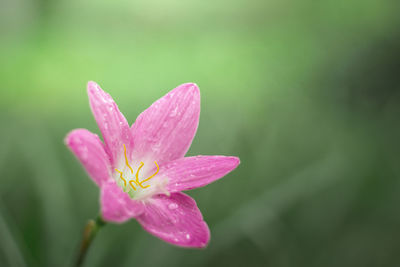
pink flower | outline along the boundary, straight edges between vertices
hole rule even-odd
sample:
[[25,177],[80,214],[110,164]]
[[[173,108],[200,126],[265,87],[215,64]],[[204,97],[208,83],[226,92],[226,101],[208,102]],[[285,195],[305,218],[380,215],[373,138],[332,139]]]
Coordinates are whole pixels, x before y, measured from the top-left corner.
[[205,247],[210,239],[209,229],[193,199],[180,191],[202,187],[222,177],[237,167],[239,163],[239,158],[222,156],[206,156],[184,157],[191,144],[198,126],[200,111],[200,92],[195,84],[190,83],[179,86],[154,103],[139,116],[131,127],[109,94],[105,93],[95,82],[88,82],[88,95],[91,108],[104,140],[104,145],[97,135],[85,129],[75,129],[68,134],[65,140],[66,144],[80,161],[93,181],[100,187],[101,195],[100,199],[102,216],[104,220],[121,224],[131,218],[135,218],[147,231],[165,241],[177,245],[187,247]]

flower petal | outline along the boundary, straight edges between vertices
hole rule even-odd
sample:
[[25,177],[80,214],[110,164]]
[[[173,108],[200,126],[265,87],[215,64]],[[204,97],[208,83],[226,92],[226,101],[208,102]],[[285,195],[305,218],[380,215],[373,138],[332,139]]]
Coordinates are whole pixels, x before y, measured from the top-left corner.
[[134,146],[134,158],[150,157],[152,160],[156,160],[160,164],[183,157],[186,153],[190,146],[197,129],[200,112],[200,92],[196,84],[188,83],[179,86],[154,103],[142,113],[138,117],[132,128],[132,134]]
[[98,136],[85,129],[75,129],[69,133],[65,139],[65,143],[71,150],[80,161],[86,170],[89,175],[93,180],[99,186],[106,181],[111,178],[110,171],[111,164],[110,163],[109,158],[104,149],[103,143],[101,141]]
[[204,186],[226,175],[238,166],[240,162],[239,158],[235,157],[219,156],[198,156],[194,157],[187,157],[172,161],[161,167],[159,175],[164,176],[168,178],[168,184],[166,188],[168,192],[176,192],[193,189],[195,188]]
[[117,223],[121,223],[126,221],[137,216],[143,212],[144,208],[141,202],[131,199],[128,194],[123,192],[121,188],[117,186],[115,182],[111,181],[112,182],[105,183],[101,191],[101,208],[102,216],[104,220],[113,222]]
[[113,164],[115,166],[120,157],[123,157],[123,145],[127,145],[127,150],[130,151],[131,143],[131,134],[129,125],[122,113],[119,111],[118,107],[110,95],[105,92],[94,82],[89,82],[87,88],[90,105],[96,121],[101,132],[105,143],[107,152],[110,156]]
[[145,230],[165,241],[179,246],[188,247],[205,247],[209,241],[210,237],[210,233],[207,224],[203,221],[203,217],[194,200],[190,197],[182,193],[173,193],[170,197],[163,195],[159,195],[152,198],[149,202],[145,204],[145,210],[140,216],[136,218]]

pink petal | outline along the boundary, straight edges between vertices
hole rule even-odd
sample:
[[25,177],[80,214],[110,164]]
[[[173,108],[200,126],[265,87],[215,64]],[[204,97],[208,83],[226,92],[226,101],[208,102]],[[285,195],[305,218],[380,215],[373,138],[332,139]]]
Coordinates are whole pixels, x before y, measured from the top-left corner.
[[91,178],[95,181],[97,185],[101,186],[101,184],[110,179],[111,179],[110,170],[111,165],[109,159],[109,158],[104,149],[103,143],[101,141],[98,136],[85,129],[77,129],[70,132],[65,139],[65,143],[71,150],[80,161],[84,167]]
[[200,92],[196,84],[188,83],[179,86],[154,103],[142,113],[138,117],[132,128],[132,132],[134,147],[133,158],[142,158],[147,156],[155,160],[160,164],[183,157],[186,153],[190,146],[197,129],[200,111]]
[[197,156],[195,157],[190,157],[178,159],[167,164],[161,167],[159,175],[164,176],[168,178],[168,184],[166,188],[169,192],[176,192],[193,189],[195,188],[204,186],[226,175],[238,166],[240,162],[239,158],[235,157],[217,156]]
[[127,145],[127,150],[130,151],[131,143],[130,127],[122,113],[119,111],[118,107],[110,95],[105,92],[94,82],[89,82],[87,87],[90,105],[96,121],[103,136],[107,151],[111,158],[114,167],[120,157],[123,157],[123,145]]
[[143,212],[144,208],[141,202],[136,201],[130,198],[128,194],[123,192],[121,188],[117,186],[115,182],[111,181],[103,185],[101,192],[101,208],[102,216],[104,220],[113,222],[117,223],[121,223],[126,221],[137,216]]
[[182,193],[173,193],[170,197],[163,195],[159,195],[154,197],[150,200],[151,202],[145,204],[145,210],[140,216],[136,218],[145,230],[165,241],[179,246],[188,247],[205,247],[209,241],[210,237],[210,233],[207,224],[203,221],[203,217],[194,200],[190,197]]

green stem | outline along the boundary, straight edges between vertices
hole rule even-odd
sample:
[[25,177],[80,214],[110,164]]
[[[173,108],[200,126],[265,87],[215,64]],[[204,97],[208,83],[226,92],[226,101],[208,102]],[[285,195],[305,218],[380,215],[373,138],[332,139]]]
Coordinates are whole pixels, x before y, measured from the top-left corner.
[[85,258],[87,251],[96,235],[101,228],[101,227],[105,225],[107,223],[100,217],[102,216],[98,216],[95,220],[89,220],[85,227],[81,244],[76,262],[77,267],[81,266]]

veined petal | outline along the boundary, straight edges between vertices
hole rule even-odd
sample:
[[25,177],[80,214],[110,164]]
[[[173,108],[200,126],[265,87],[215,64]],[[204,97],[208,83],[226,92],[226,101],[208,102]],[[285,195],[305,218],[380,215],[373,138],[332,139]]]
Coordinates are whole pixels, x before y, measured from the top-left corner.
[[233,170],[239,165],[240,161],[238,157],[216,156],[197,156],[193,157],[188,157],[179,159],[172,161],[161,167],[159,175],[164,176],[168,178],[168,183],[165,189],[170,192],[176,192],[193,189],[195,188],[204,186],[221,178]]
[[101,132],[105,143],[108,154],[110,155],[113,166],[114,166],[123,154],[123,145],[127,145],[127,150],[130,151],[131,143],[131,138],[130,127],[122,113],[119,111],[118,107],[110,95],[105,92],[94,82],[89,82],[87,89],[91,108],[96,121]]
[[108,155],[105,152],[103,144],[97,135],[92,133],[85,129],[75,129],[69,133],[65,139],[65,143],[71,150],[83,165],[89,175],[98,186],[100,186],[106,181],[110,179],[111,175],[111,166]]
[[196,84],[188,83],[179,86],[154,103],[142,113],[138,117],[131,129],[134,145],[133,152],[134,158],[138,158],[149,157],[156,161],[160,164],[183,157],[186,153],[190,146],[197,129],[200,111],[200,93]]
[[113,222],[117,223],[121,223],[126,221],[137,216],[143,212],[144,208],[142,203],[134,200],[130,198],[128,194],[123,192],[121,188],[117,186],[115,182],[111,181],[112,182],[105,183],[101,189],[101,210],[102,216],[104,220]]
[[203,220],[202,215],[195,202],[192,198],[182,193],[174,193],[169,196],[163,195],[154,196],[150,201],[144,204],[144,212],[136,218],[146,231],[147,231],[161,239],[172,244],[185,247],[196,247],[198,248],[205,247],[209,241],[210,237],[209,229],[207,225]]

